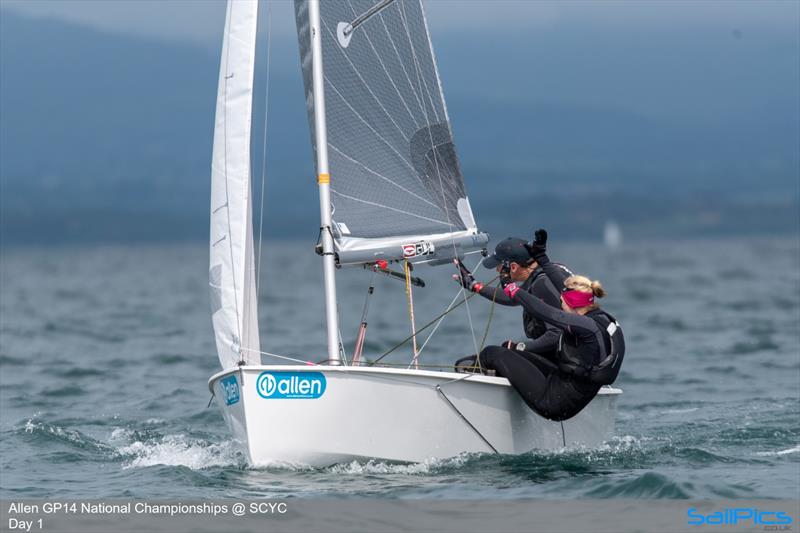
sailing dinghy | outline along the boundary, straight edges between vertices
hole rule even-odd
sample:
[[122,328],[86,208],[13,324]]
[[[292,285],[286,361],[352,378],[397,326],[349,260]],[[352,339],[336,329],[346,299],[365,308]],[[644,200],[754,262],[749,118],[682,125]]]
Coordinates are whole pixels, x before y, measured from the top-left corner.
[[[398,368],[343,358],[336,305],[335,269],[351,265],[387,271],[394,265],[404,270],[409,292],[412,265],[442,265],[484,250],[489,237],[478,230],[465,189],[421,0],[295,0],[295,12],[320,202],[321,229],[318,248],[323,264],[327,327],[327,359],[322,363],[264,365],[259,337],[251,195],[250,144],[258,1],[229,0],[222,49],[213,147],[209,284],[216,346],[223,370],[210,378],[209,386],[235,439],[253,467],[285,462],[318,466],[363,459],[415,462],[473,452],[514,454],[573,445],[595,446],[613,436],[617,390],[606,386],[580,414],[564,423],[548,421],[531,411],[503,377],[420,369],[416,355],[408,367]],[[359,405],[358,416],[352,416],[352,405]]]

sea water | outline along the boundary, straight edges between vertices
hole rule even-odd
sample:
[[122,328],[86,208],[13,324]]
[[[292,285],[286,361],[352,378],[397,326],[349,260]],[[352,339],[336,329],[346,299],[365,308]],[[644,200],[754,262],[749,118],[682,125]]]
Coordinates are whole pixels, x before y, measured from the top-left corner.
[[[209,315],[207,248],[205,243],[98,245],[4,248],[0,262],[0,498],[188,498],[354,496],[397,498],[800,498],[800,247],[797,237],[680,242],[628,242],[614,250],[591,244],[552,243],[552,257],[603,282],[610,295],[601,303],[623,323],[628,350],[618,384],[625,391],[619,402],[616,437],[594,449],[575,448],[518,455],[469,454],[411,465],[366,460],[319,468],[280,464],[258,469],[247,467],[215,406],[208,407],[207,378],[219,370]],[[310,242],[265,242],[260,269],[260,318],[262,349],[314,361],[326,358],[321,266]],[[496,307],[475,297],[444,320],[420,357],[423,364],[448,364],[482,344],[521,338],[521,310]],[[376,276],[364,354],[371,360],[410,334],[404,283]],[[457,292],[449,267],[415,269],[428,286],[415,289],[416,321],[421,327],[445,308]],[[352,350],[370,273],[351,269],[337,272],[342,332],[348,354]],[[412,349],[406,344],[384,360],[408,364]],[[358,416],[358,404],[341,416]],[[478,268],[479,280],[493,275]]]

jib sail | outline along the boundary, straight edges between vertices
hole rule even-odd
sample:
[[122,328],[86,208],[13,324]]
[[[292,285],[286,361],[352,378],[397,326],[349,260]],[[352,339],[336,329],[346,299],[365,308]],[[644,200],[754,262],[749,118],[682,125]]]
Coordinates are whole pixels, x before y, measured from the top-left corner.
[[258,1],[230,1],[228,5],[223,41],[218,90],[213,148],[210,218],[210,261],[209,280],[211,295],[211,310],[218,354],[223,368],[235,366],[240,361],[259,360],[259,342],[254,267],[250,171],[250,145],[252,97]]

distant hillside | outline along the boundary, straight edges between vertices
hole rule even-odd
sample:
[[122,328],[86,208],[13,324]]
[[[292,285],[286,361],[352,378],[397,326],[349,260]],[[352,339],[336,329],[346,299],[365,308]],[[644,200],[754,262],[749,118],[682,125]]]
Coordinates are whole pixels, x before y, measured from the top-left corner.
[[[515,226],[548,221],[577,236],[598,230],[606,219],[616,219],[642,236],[673,232],[796,231],[800,180],[800,85],[798,35],[708,35],[697,29],[674,35],[603,34],[591,28],[576,28],[570,32],[543,29],[535,35],[494,33],[489,43],[448,34],[434,39],[449,110],[473,205],[480,222],[494,233],[514,232]],[[0,170],[2,236],[5,242],[117,239],[202,238],[207,234],[209,169],[219,55],[203,49],[102,32],[53,20],[25,18],[2,8],[0,14]],[[274,43],[272,74],[266,216],[270,235],[312,235],[316,226],[316,196],[296,42],[289,40]],[[259,97],[254,112],[254,170],[259,173],[263,102]],[[259,65],[256,93],[263,95],[264,68]]]
[[161,187],[170,189],[206,173],[211,145],[209,130],[213,128],[213,114],[216,59],[198,49],[110,34],[46,19],[27,19],[4,9],[0,22],[2,74],[0,108],[3,118],[1,145],[4,156],[0,168],[6,185],[22,186],[31,195],[38,189],[67,193],[76,188],[75,197],[66,198],[80,206],[116,198],[117,202],[137,203],[145,199],[136,195],[134,183],[156,191]]

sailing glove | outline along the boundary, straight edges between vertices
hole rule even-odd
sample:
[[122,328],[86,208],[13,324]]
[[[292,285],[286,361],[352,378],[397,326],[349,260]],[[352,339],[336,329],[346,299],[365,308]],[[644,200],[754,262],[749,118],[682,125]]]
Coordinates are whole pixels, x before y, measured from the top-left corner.
[[535,231],[533,242],[524,244],[531,257],[537,260],[546,254],[546,246],[548,235],[546,229],[539,229]]
[[454,280],[466,289],[476,293],[483,288],[483,285],[475,280],[472,274],[457,257],[454,262],[458,269],[459,273],[452,276]]
[[519,290],[519,288],[515,282],[514,283],[509,274],[501,272],[499,280],[501,286],[504,292],[509,298],[514,299],[515,295]]
[[510,350],[519,351],[524,351],[525,346],[524,343],[520,343],[516,341],[512,340],[507,340],[502,343],[503,347]]
[[503,288],[504,292],[509,298],[514,299],[515,295],[519,291],[519,287],[513,282],[507,284],[504,284]]

